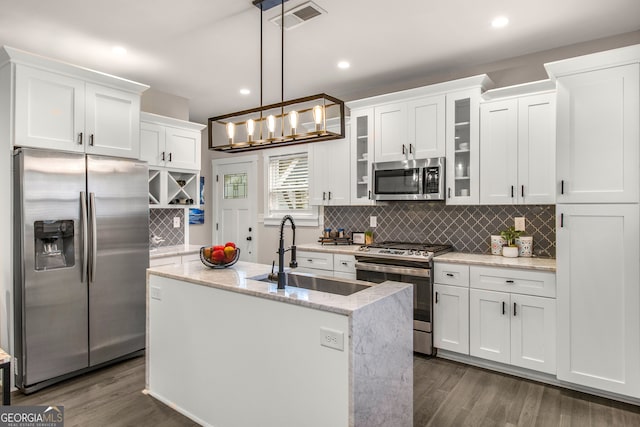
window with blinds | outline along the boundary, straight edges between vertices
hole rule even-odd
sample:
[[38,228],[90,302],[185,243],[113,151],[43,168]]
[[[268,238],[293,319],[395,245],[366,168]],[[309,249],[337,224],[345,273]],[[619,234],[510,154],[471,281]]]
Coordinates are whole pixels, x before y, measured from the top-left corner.
[[306,213],[310,212],[309,197],[309,165],[307,152],[288,155],[278,156],[273,156],[269,158],[269,212],[276,214],[282,212],[289,212]]

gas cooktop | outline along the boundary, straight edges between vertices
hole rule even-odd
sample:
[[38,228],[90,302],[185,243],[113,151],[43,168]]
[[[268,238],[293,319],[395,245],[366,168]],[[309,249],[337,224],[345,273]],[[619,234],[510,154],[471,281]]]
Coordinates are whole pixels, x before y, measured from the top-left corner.
[[410,242],[384,241],[386,242],[376,243],[369,245],[360,247],[357,255],[392,258],[429,261],[435,256],[448,252],[452,250],[452,246],[450,245]]

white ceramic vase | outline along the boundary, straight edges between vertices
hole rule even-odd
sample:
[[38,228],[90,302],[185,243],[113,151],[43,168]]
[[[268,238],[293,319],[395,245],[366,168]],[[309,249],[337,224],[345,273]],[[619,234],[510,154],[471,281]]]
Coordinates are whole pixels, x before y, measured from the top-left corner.
[[519,248],[516,246],[511,247],[509,246],[504,246],[502,249],[502,255],[505,257],[513,258],[517,258],[518,256]]
[[490,245],[491,247],[491,254],[494,255],[501,255],[502,253],[502,247],[506,244],[506,240],[499,235],[491,235]]

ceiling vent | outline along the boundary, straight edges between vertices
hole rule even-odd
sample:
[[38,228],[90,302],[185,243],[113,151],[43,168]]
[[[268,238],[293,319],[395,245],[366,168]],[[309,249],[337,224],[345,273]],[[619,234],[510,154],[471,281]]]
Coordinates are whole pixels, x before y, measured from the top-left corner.
[[[316,17],[328,13],[312,1],[310,1],[284,12],[284,29],[289,30],[299,26],[305,22]],[[282,20],[282,15],[280,14],[269,20],[280,28]]]

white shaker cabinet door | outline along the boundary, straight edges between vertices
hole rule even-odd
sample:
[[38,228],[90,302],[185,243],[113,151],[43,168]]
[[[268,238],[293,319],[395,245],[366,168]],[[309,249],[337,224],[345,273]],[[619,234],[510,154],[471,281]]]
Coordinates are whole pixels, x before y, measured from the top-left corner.
[[511,294],[511,311],[512,315],[511,328],[511,364],[522,367],[551,374],[556,374],[556,299],[525,295]]
[[408,118],[407,122],[409,153],[409,158],[421,159],[437,157],[444,157],[446,149],[445,129],[446,125],[445,115],[446,111],[445,104],[446,97],[443,95],[423,98],[408,102],[407,107]]
[[201,135],[200,131],[189,130],[170,127],[166,127],[166,141],[165,164],[168,168],[177,169],[200,170],[201,164]]
[[165,149],[165,127],[154,123],[141,122],[140,139],[140,160],[147,161],[150,166],[164,166],[166,154]]
[[639,63],[560,77],[557,81],[557,203],[633,203],[638,202],[640,156],[639,152],[640,80]]
[[434,347],[464,354],[469,354],[469,287],[464,287],[436,284],[434,286],[434,310],[433,319],[434,341]]
[[80,152],[84,152],[85,148],[86,136],[84,132],[85,122],[84,115],[85,85],[83,81],[62,75],[17,64],[16,69],[15,104],[15,146],[20,146]]
[[517,119],[518,115],[518,102],[514,99],[509,100],[489,102],[481,105],[480,148],[480,204],[516,204],[518,137]]
[[398,103],[380,106],[374,109],[375,118],[374,122],[375,130],[375,161],[380,162],[406,160],[409,148],[407,141],[407,103]]
[[519,204],[555,204],[556,163],[555,161],[556,139],[555,115],[556,115],[555,93],[546,93],[523,97],[518,99],[518,187],[516,192]]
[[86,131],[88,139],[85,150],[89,154],[95,154],[138,159],[140,155],[140,95],[127,92],[103,86],[86,83]]
[[470,319],[470,355],[504,363],[510,363],[510,295],[507,293],[470,289],[469,293]]
[[640,397],[640,278],[639,265],[640,251],[638,237],[640,219],[638,205],[557,205],[557,309],[558,357],[557,376],[561,380],[629,396]]

